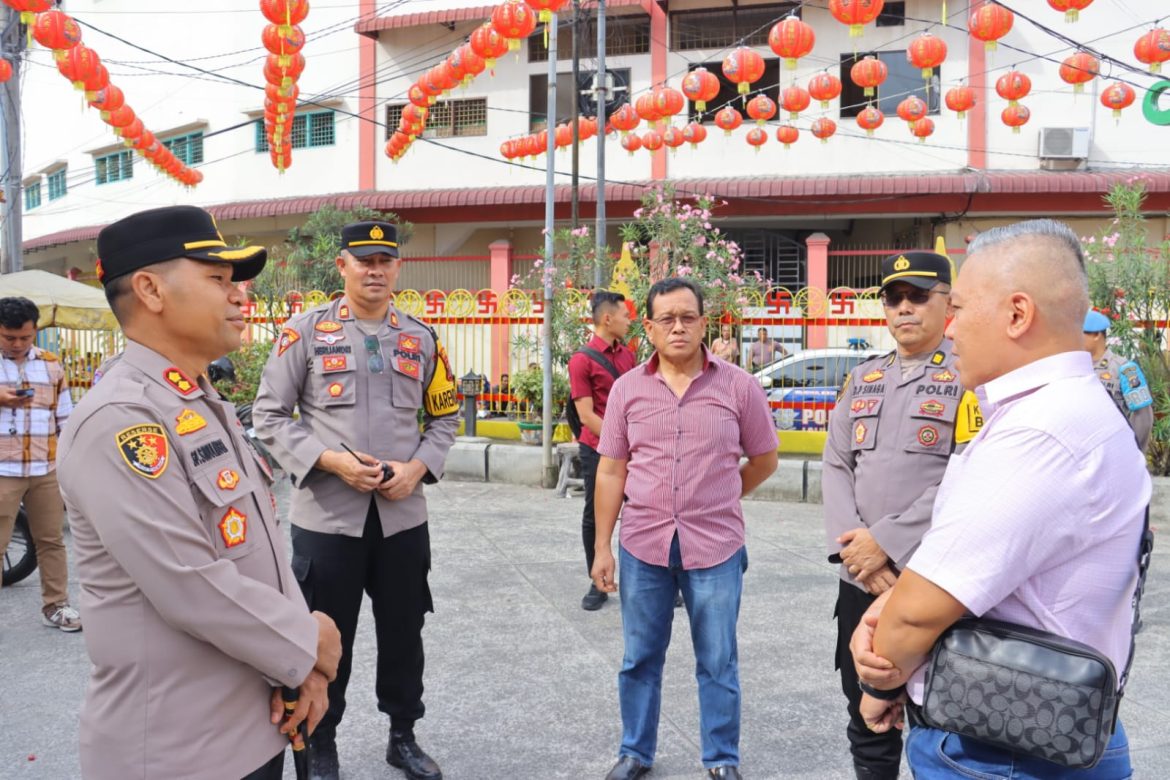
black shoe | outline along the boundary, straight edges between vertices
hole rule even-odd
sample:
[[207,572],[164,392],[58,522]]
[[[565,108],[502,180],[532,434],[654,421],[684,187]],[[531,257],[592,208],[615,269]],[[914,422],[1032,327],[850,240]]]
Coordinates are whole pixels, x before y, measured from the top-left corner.
[[436,762],[424,751],[420,748],[411,733],[391,731],[385,759],[390,765],[401,769],[412,780],[442,780],[442,773]]
[[308,744],[310,775],[310,780],[339,780],[339,764],[335,742],[332,736],[310,737]]
[[608,600],[608,594],[599,590],[592,584],[589,590],[582,600],[581,605],[584,610],[589,611],[596,611]]
[[681,592],[677,592],[675,596],[674,604],[674,608],[680,608],[684,606],[684,600]]
[[728,765],[724,766],[709,768],[707,774],[709,778],[723,780],[742,780],[742,776],[739,771],[737,766]]
[[650,772],[651,767],[643,764],[633,757],[627,756],[622,756],[606,776],[605,780],[636,780]]

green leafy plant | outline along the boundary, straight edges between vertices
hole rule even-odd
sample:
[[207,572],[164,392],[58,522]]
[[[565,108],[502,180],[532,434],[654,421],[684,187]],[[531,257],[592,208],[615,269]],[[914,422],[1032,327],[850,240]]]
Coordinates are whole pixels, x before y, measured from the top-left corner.
[[1116,186],[1104,197],[1116,217],[1108,228],[1082,240],[1088,261],[1087,266],[1091,304],[1113,321],[1109,334],[1115,352],[1138,362],[1147,378],[1154,401],[1155,423],[1148,452],[1151,470],[1158,475],[1170,475],[1170,363],[1167,359],[1164,323],[1170,313],[1170,239],[1150,246],[1148,224],[1143,212],[1147,189],[1139,176]]
[[[543,409],[544,396],[543,391],[543,372],[540,367],[535,366],[516,372],[510,379],[510,392],[534,414],[539,414]],[[567,376],[554,370],[552,378],[553,410],[553,418],[560,418],[570,395],[570,388]]]
[[216,387],[231,402],[236,405],[253,402],[257,393],[261,375],[272,348],[272,344],[265,341],[258,341],[244,346],[227,356],[232,362],[235,372],[235,382],[230,383],[225,381],[217,383]]

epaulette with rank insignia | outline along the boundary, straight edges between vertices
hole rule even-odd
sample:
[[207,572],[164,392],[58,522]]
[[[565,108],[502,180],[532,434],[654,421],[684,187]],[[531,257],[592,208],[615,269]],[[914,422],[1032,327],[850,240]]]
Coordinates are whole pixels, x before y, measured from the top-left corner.
[[41,350],[39,355],[39,359],[48,362],[59,362],[59,357],[55,353],[45,350]]

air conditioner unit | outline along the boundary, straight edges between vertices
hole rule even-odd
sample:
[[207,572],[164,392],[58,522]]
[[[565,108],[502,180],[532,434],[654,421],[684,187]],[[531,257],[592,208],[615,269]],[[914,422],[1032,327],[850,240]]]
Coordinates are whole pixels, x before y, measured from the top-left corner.
[[1089,128],[1057,128],[1047,127],[1041,129],[1039,140],[1039,151],[1038,155],[1041,159],[1058,160],[1085,160],[1089,157],[1090,134]]

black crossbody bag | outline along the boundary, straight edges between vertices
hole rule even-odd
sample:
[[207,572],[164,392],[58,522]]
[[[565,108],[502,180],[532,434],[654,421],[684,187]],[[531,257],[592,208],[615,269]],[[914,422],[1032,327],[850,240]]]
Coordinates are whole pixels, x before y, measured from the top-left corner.
[[1116,728],[1118,710],[1134,656],[1136,636],[1141,627],[1140,608],[1153,542],[1147,510],[1137,561],[1139,574],[1132,600],[1133,616],[1130,651],[1119,681],[1109,658],[1086,644],[1036,629],[989,619],[966,618],[957,622],[937,641],[927,665],[921,719],[929,726],[962,735],[1008,750],[1033,756],[1072,768],[1091,768],[1098,764]]
[[[608,372],[616,382],[620,375],[615,366],[600,352],[589,347],[582,347],[577,351],[590,358]],[[576,409],[574,401],[570,400],[565,409],[566,420],[574,437],[579,439],[583,428],[583,424]]]

